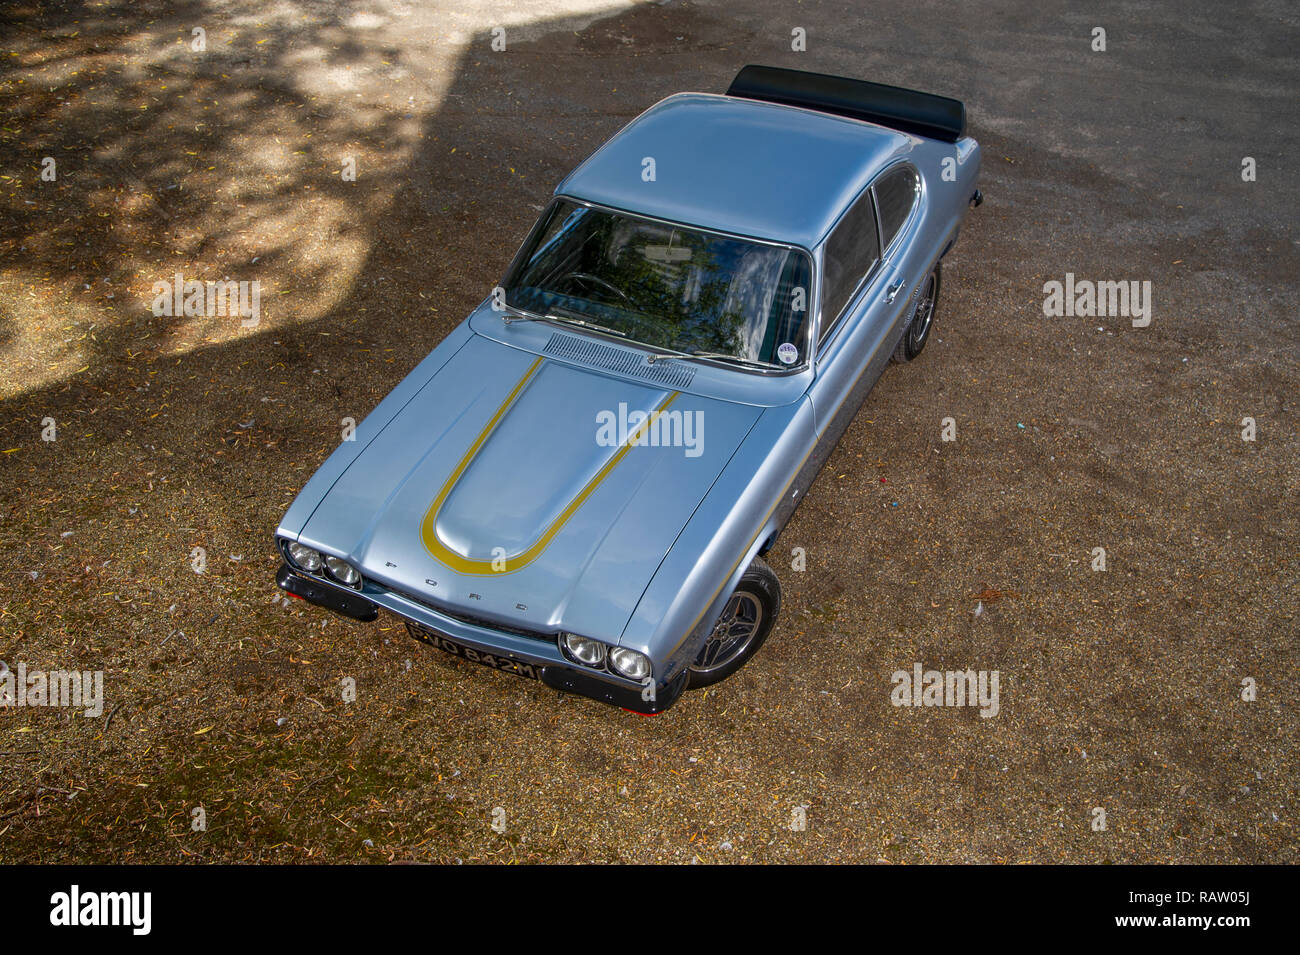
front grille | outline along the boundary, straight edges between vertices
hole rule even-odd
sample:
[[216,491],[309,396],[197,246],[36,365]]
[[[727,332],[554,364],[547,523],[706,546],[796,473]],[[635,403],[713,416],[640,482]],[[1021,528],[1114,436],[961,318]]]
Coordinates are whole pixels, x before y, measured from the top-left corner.
[[459,610],[453,610],[408,592],[390,588],[395,594],[445,616],[466,624],[487,629],[511,634],[539,641],[554,642],[556,636],[506,624],[469,614]]
[[664,360],[649,365],[642,353],[609,346],[586,339],[557,332],[553,334],[543,350],[546,354],[618,372],[677,389],[684,389],[690,385],[694,376],[694,367]]

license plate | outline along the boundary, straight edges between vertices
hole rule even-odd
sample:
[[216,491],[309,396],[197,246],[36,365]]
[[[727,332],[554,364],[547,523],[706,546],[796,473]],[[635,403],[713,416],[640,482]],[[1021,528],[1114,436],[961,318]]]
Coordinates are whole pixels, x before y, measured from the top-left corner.
[[407,621],[408,632],[416,639],[453,655],[500,671],[507,672],[533,679],[541,679],[541,666],[511,659],[505,655],[493,654],[462,645],[433,630],[412,621]]

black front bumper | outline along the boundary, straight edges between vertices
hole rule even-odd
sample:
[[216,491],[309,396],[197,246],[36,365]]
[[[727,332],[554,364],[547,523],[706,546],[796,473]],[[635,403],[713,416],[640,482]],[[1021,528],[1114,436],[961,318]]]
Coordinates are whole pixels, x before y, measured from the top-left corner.
[[369,622],[378,618],[378,607],[357,593],[300,575],[286,564],[282,564],[276,576],[276,584],[290,594],[317,604],[359,621]]
[[644,715],[651,715],[663,712],[672,706],[684,691],[688,673],[684,671],[666,685],[656,688],[654,700],[645,700],[640,690],[618,686],[576,669],[554,666],[545,666],[540,673],[542,681],[553,688],[582,695]]
[[[548,663],[538,667],[540,680],[547,685],[559,690],[589,697],[633,712],[650,715],[665,711],[677,701],[686,687],[687,673],[683,671],[669,683],[657,687],[653,701],[644,699],[641,689],[614,684],[579,669]],[[276,584],[288,593],[362,622],[374,621],[378,615],[378,606],[355,592],[301,575],[287,564],[282,564],[276,576]]]

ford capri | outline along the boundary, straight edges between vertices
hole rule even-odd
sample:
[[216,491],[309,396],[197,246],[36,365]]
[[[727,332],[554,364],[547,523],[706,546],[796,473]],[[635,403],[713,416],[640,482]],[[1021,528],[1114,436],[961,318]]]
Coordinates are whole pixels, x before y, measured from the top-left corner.
[[664,99],[633,120],[562,181],[496,289],[386,397],[310,478],[277,527],[281,589],[356,620],[373,621],[381,608],[403,619],[412,636],[456,656],[640,713],[664,712],[688,689],[715,684],[742,668],[772,633],[781,608],[781,583],[764,559],[887,363],[917,359],[933,330],[944,255],[953,247],[968,208],[979,204],[980,153],[958,100],[854,79],[748,65],[724,94],[682,93]]

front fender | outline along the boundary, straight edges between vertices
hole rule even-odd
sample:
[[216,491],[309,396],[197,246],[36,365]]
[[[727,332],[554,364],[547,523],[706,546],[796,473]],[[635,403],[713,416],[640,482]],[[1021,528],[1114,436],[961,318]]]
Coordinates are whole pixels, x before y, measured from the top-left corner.
[[780,511],[800,469],[813,450],[815,434],[812,407],[806,397],[794,404],[766,410],[729,462],[659,566],[624,631],[619,645],[645,652],[654,661],[656,678],[670,681],[694,659],[700,645],[746,569],[778,525]]

